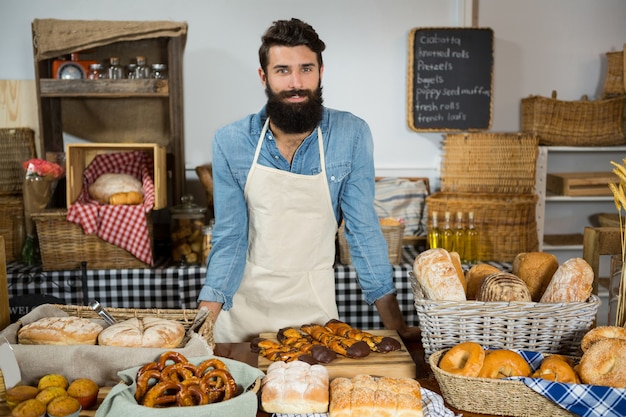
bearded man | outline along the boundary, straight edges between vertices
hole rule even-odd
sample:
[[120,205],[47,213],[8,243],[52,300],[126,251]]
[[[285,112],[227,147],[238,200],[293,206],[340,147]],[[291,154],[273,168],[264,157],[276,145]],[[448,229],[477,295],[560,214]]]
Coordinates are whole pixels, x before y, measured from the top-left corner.
[[321,82],[324,69],[322,54],[326,46],[311,26],[297,19],[275,21],[263,36],[259,52],[260,67],[258,73],[269,99],[262,110],[218,130],[212,143],[215,223],[205,283],[198,297],[199,308],[208,307],[215,317],[214,338],[216,342],[246,342],[264,332],[275,332],[281,328],[311,323],[324,323],[338,316],[335,295],[334,265],[335,257],[335,235],[342,220],[365,301],[375,305],[386,328],[397,330],[404,339],[418,339],[420,330],[406,325],[398,305],[387,248],[374,207],[374,180],[373,139],[367,123],[350,113],[323,107]]

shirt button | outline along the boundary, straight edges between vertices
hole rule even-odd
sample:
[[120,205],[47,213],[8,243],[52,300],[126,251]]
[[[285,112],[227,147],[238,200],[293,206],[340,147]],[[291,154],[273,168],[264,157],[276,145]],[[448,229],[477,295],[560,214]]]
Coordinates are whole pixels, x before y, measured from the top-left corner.
[[275,159],[279,159],[279,156],[277,155],[274,156]]
[[335,176],[331,176],[330,178],[333,182],[335,180]]

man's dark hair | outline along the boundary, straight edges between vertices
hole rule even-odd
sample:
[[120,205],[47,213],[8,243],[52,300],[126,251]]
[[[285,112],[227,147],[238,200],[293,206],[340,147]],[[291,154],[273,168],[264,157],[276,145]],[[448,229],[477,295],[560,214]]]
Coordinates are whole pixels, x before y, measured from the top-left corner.
[[262,43],[259,49],[259,59],[262,70],[266,72],[269,59],[269,49],[273,46],[287,46],[292,47],[304,45],[317,54],[318,64],[320,67],[323,65],[322,54],[325,48],[325,44],[320,38],[312,26],[296,18],[288,20],[280,20],[273,22],[273,25],[269,27],[262,37]]

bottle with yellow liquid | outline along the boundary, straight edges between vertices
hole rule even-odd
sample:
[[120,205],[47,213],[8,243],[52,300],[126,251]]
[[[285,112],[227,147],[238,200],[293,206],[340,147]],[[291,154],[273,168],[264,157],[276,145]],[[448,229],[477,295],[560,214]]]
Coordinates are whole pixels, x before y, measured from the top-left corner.
[[431,225],[427,233],[429,248],[437,248],[441,247],[441,231],[438,226],[438,213],[435,211],[431,213]]
[[442,231],[442,240],[441,238],[442,243],[441,247],[449,251],[455,251],[454,244],[454,233],[451,226],[451,212],[445,212],[444,217],[444,227]]
[[466,231],[463,224],[463,212],[456,212],[456,219],[454,233],[454,250],[458,253],[460,257],[463,257],[466,237]]
[[479,233],[476,229],[474,223],[474,213],[469,211],[468,216],[468,225],[465,238],[465,245],[462,257],[462,262],[469,264],[475,264],[479,261],[478,256],[478,241]]

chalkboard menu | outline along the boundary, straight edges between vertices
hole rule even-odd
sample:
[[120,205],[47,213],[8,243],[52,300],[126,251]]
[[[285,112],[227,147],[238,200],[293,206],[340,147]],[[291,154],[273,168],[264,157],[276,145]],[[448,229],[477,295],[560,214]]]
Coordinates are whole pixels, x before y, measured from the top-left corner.
[[491,125],[493,64],[493,31],[489,28],[416,28],[411,31],[409,37],[408,100],[408,124],[411,129],[417,131],[468,131],[489,129]]

